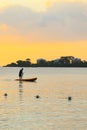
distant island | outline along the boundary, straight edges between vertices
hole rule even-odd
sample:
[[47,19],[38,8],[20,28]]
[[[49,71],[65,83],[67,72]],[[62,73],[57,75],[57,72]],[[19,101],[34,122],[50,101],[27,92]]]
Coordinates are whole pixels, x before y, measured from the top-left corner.
[[26,60],[19,60],[15,62],[17,63],[11,62],[13,63],[8,64],[5,66],[3,67],[87,67],[87,61],[83,60],[79,59],[81,58],[76,58],[73,56],[63,56],[59,58],[54,60],[48,61],[47,60],[43,58],[37,59],[36,63],[31,63],[31,61],[28,57]]

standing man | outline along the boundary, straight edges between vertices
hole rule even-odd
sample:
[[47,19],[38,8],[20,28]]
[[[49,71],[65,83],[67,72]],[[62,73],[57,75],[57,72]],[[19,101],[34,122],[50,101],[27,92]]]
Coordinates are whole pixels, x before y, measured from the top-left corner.
[[23,75],[23,69],[24,68],[20,69],[19,74],[19,79],[22,79]]

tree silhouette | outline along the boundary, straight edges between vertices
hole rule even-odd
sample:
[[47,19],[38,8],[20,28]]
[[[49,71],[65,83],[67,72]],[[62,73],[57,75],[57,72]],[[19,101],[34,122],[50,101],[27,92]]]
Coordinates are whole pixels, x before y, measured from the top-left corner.
[[83,62],[81,59],[73,57],[74,56],[63,56],[55,60],[48,61],[42,58],[37,60],[37,63],[35,64],[31,63],[31,61],[28,57],[26,60],[20,60],[16,61],[16,63],[13,62],[10,64],[5,65],[8,67],[87,67],[87,61],[84,60]]

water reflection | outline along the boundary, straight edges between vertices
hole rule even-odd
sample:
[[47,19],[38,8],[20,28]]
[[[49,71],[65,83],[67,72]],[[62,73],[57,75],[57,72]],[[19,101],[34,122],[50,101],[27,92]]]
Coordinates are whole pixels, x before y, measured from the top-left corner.
[[19,98],[21,104],[23,101],[23,82],[21,81],[19,81]]

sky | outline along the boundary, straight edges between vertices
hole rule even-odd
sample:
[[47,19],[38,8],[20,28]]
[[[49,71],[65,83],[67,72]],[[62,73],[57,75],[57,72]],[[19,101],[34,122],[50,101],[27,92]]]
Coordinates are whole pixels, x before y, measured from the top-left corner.
[[27,60],[25,59],[30,58],[32,63],[35,63],[37,59],[42,58],[46,59],[47,60],[51,60],[56,59],[62,56],[73,56],[79,58],[83,60],[87,60],[87,0],[0,0],[0,66],[8,64],[12,62],[15,62],[20,59],[23,60]]

